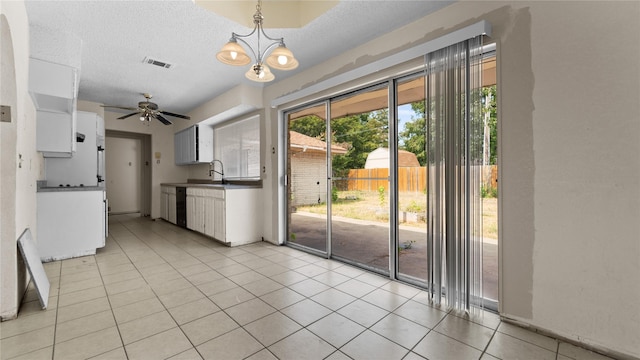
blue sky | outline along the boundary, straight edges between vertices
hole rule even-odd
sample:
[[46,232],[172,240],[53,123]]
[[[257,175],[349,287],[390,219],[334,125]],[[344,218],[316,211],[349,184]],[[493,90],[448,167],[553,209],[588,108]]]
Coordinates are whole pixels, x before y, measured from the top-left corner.
[[399,132],[403,131],[406,122],[411,121],[412,116],[416,116],[414,112],[411,108],[411,104],[406,104],[398,107],[397,111],[399,120],[398,129]]

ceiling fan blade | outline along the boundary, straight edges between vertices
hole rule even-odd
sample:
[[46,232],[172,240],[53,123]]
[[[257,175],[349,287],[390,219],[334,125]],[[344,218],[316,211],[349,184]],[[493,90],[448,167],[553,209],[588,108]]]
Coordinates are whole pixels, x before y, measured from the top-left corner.
[[135,113],[131,113],[117,118],[119,120],[125,119],[134,115],[136,115],[140,113],[138,112],[133,112]]
[[102,107],[116,108],[121,109],[135,111],[133,110],[138,110],[138,108],[128,107],[117,106],[107,105],[99,105]]
[[161,115],[159,114],[154,114],[156,115],[151,115],[153,116],[158,120],[164,124],[166,125],[170,125],[173,123]]
[[160,113],[174,117],[190,120],[190,117],[185,115],[181,115],[179,114],[173,113],[166,111],[159,110]]

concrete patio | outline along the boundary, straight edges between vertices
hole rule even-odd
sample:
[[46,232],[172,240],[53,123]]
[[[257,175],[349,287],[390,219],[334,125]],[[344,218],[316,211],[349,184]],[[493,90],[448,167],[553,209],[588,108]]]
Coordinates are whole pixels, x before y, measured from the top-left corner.
[[[341,217],[333,217],[332,226],[332,254],[339,257],[349,259],[373,268],[387,271],[389,262],[389,227],[385,223],[352,219]],[[401,225],[399,234],[400,244],[411,242],[411,248],[400,250],[399,261],[399,273],[420,279],[426,279],[427,269],[427,246],[426,229]],[[295,233],[295,240],[288,240],[297,244],[320,250],[326,250],[326,216],[304,212],[291,213],[291,226],[290,233]],[[483,242],[483,297],[494,300],[498,300],[498,273],[497,240],[485,238]]]

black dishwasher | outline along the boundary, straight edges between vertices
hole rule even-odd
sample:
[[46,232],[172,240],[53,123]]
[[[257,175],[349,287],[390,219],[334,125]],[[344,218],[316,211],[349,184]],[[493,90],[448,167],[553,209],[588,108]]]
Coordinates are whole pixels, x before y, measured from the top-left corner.
[[186,187],[176,187],[176,222],[178,226],[186,228],[187,227],[186,200]]

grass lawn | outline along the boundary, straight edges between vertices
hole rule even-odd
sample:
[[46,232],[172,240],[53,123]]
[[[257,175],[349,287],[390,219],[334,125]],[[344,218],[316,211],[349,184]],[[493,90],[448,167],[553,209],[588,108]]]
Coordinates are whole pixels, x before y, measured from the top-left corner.
[[[355,219],[384,222],[388,222],[389,218],[389,193],[381,194],[377,192],[357,191],[338,191],[338,201],[333,202],[332,209],[332,215]],[[497,198],[483,198],[483,236],[487,238],[497,239]],[[423,215],[426,211],[426,195],[421,193],[399,193],[399,211],[415,212]],[[298,211],[302,211],[321,214],[326,214],[326,204],[316,204],[318,205],[300,206],[296,207]],[[408,222],[402,224],[417,227],[425,227],[426,223],[422,220],[417,222]]]

